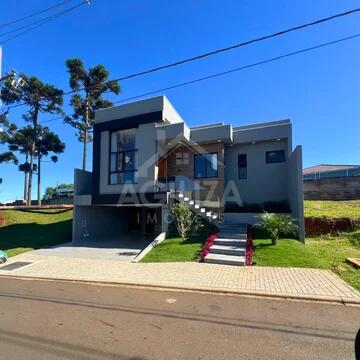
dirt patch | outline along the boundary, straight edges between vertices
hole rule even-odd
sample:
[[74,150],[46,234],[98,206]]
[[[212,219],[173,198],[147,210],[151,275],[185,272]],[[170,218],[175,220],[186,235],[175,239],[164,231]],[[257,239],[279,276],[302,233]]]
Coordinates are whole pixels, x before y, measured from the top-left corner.
[[319,217],[305,217],[305,228],[306,236],[316,236],[330,234],[335,234],[343,232],[350,232],[360,228],[360,218],[355,218],[343,217],[339,218]]

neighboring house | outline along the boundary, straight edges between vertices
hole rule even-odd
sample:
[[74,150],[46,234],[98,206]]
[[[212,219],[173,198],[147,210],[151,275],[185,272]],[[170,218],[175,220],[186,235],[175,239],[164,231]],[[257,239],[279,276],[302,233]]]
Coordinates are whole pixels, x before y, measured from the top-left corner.
[[303,176],[304,180],[317,180],[325,178],[334,178],[343,177],[356,176],[360,176],[360,165],[337,165],[321,164],[313,166],[303,169]]
[[[300,222],[299,238],[303,238],[302,158],[300,145],[292,150],[292,128],[289,120],[279,121],[236,127],[220,123],[189,128],[165,96],[162,96],[97,111],[95,116],[93,154],[93,172],[75,171],[75,181],[73,239],[116,239],[126,232],[154,233],[167,231],[170,218],[169,214],[174,193],[183,193],[194,203],[207,208],[204,214],[211,214],[211,218],[226,217],[225,208],[232,207],[232,221],[245,222],[254,222],[254,214],[240,213],[242,208],[253,208],[256,204],[260,210],[265,204],[287,204],[293,216]],[[234,205],[239,208],[239,213],[234,213]]]
[[310,167],[303,170],[304,188],[304,198],[310,200],[355,200],[360,199],[360,165],[335,165],[322,164]]
[[46,195],[43,202],[45,204],[53,205],[60,204],[71,204],[73,203],[74,189],[73,187],[69,187],[67,188],[55,188],[53,194],[51,195]]

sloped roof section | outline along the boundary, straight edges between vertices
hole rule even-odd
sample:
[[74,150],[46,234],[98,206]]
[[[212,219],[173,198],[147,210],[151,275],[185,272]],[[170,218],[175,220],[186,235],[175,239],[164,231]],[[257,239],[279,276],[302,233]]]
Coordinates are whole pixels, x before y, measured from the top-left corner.
[[334,165],[324,164],[320,164],[318,165],[312,166],[304,169],[303,172],[304,175],[316,173],[327,172],[331,171],[348,170],[360,167],[360,165]]

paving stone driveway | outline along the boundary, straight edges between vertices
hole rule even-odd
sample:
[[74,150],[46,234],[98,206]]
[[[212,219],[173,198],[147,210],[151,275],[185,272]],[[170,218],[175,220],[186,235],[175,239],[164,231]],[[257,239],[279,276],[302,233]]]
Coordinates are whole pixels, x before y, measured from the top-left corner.
[[140,285],[199,290],[209,290],[245,294],[266,295],[307,299],[317,299],[350,303],[360,303],[360,293],[354,289],[329,270],[293,268],[259,267],[242,267],[222,265],[197,263],[128,263],[111,260],[107,260],[46,256],[33,252],[11,258],[6,264],[18,261],[27,261],[33,263],[25,267],[10,271],[0,269],[0,275],[26,277],[73,280]]

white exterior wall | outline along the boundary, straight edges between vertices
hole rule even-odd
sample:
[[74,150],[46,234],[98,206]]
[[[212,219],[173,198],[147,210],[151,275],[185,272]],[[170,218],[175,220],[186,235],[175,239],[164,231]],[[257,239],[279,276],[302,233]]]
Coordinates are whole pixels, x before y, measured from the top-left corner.
[[[266,164],[266,151],[284,150],[286,158],[288,155],[288,149],[287,140],[280,141],[275,141],[261,142],[254,144],[233,145],[225,147],[225,188],[230,180],[234,181],[243,202],[251,204],[260,204],[266,201],[288,201],[288,171],[287,160],[282,163],[276,163]],[[247,179],[239,179],[238,174],[238,154],[247,154]],[[225,201],[232,201],[225,193]]]

